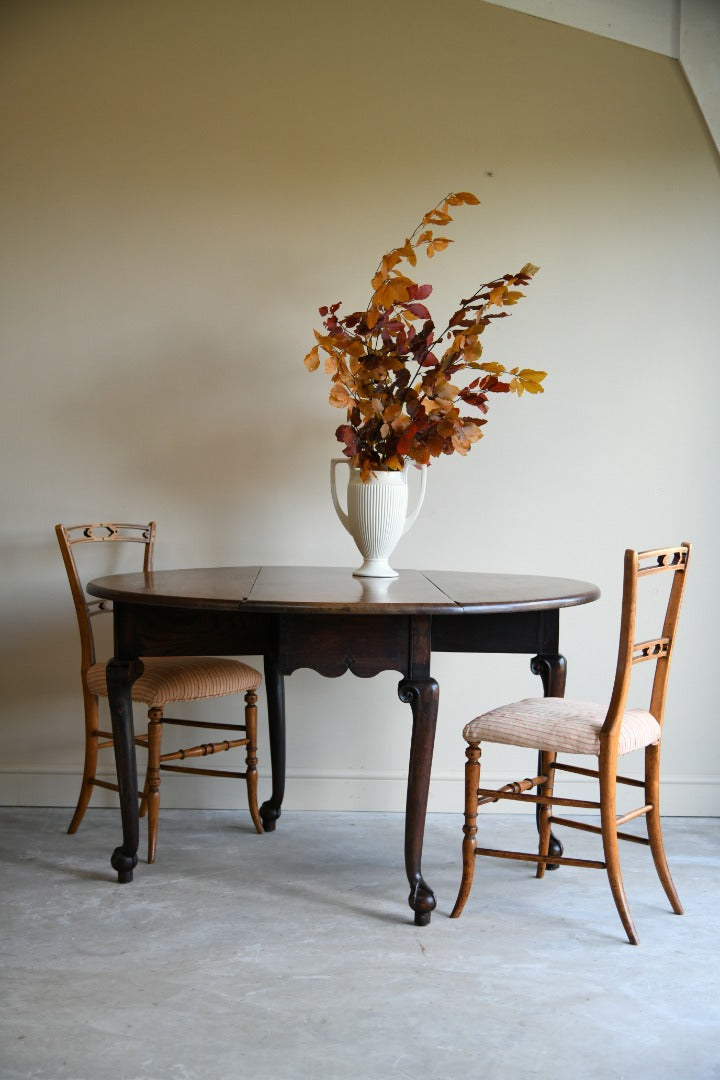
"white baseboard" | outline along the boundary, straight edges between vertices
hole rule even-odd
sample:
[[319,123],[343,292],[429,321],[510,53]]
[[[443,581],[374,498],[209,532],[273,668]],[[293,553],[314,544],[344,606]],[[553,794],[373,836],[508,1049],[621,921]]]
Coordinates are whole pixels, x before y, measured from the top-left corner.
[[[407,779],[404,773],[355,770],[310,770],[288,769],[284,807],[288,810],[404,812]],[[79,790],[81,776],[76,771],[0,771],[0,806],[59,806],[74,807]],[[201,777],[195,779],[165,774],[162,779],[161,798],[165,808],[242,809],[246,806],[243,782]],[[668,775],[662,781],[662,811],[665,816],[720,817],[720,776],[713,775],[689,777]],[[464,798],[463,773],[433,773],[428,808],[430,812],[462,813]],[[590,782],[579,780],[563,782],[563,795],[588,798]],[[117,794],[98,787],[90,805],[112,807],[117,805]],[[489,812],[516,813],[529,812],[507,801],[488,808]],[[261,802],[270,795],[269,773],[259,771],[259,793]],[[505,783],[508,777],[485,774],[482,782],[490,787]],[[112,780],[112,773],[106,773],[102,778]]]

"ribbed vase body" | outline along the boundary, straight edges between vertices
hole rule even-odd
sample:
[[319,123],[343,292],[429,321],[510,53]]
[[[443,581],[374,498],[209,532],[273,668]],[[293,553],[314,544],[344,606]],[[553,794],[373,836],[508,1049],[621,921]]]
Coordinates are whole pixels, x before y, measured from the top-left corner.
[[[408,465],[401,471],[379,471],[363,483],[360,471],[344,458],[330,460],[330,483],[333,503],[340,521],[353,538],[364,560],[362,565],[354,572],[355,576],[364,577],[389,578],[397,577],[388,560],[399,540],[415,521],[423,502],[426,485],[426,466],[420,467],[420,488],[414,510],[408,515]],[[350,474],[347,492],[347,513],[341,505],[336,488],[336,468],[340,465],[348,465]]]
[[351,533],[364,560],[363,566],[355,572],[357,576],[397,576],[388,561],[403,533],[405,527],[408,498],[408,489],[405,474],[400,472],[380,472],[363,483],[358,469],[352,469],[348,488],[348,515]]

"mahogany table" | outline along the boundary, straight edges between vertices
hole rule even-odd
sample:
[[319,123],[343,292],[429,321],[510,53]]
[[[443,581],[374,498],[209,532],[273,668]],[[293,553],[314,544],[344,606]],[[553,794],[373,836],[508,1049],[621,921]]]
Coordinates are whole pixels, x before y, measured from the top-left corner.
[[266,831],[272,831],[280,817],[285,775],[284,677],[304,666],[331,678],[348,671],[365,678],[388,669],[400,672],[399,698],[411,706],[412,716],[405,827],[405,863],[410,889],[409,901],[416,925],[427,925],[437,900],[422,875],[421,859],[438,705],[439,686],[430,673],[432,650],[466,653],[524,653],[532,656],[531,670],[540,676],[545,695],[563,696],[567,664],[559,651],[559,609],[594,601],[600,594],[595,584],[561,578],[440,571],[401,571],[396,579],[354,578],[350,569],[280,566],[169,570],[97,578],[87,586],[90,594],[113,602],[115,653],[106,670],[114,738],[124,840],[110,859],[120,882],[131,882],[137,861],[139,826],[131,686],[142,671],[141,656],[198,655],[263,655],[268,711],[273,792],[260,811]]

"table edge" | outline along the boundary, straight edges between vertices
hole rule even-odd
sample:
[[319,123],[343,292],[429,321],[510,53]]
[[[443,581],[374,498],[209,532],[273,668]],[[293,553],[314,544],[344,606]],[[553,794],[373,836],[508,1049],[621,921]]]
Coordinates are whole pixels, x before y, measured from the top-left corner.
[[411,571],[420,575],[438,591],[439,600],[416,603],[402,600],[316,601],[304,599],[294,601],[252,600],[252,591],[263,567],[241,567],[180,568],[152,572],[153,576],[177,573],[186,570],[243,570],[252,573],[252,583],[244,596],[232,598],[181,596],[154,591],[147,594],[133,590],[112,587],[111,580],[143,577],[142,573],[99,576],[86,584],[86,591],[92,596],[122,604],[179,609],[274,614],[295,614],[378,615],[405,614],[428,615],[499,614],[526,611],[552,610],[595,602],[601,595],[599,587],[590,582],[542,575],[486,574],[491,577],[520,578],[557,583],[564,592],[555,596],[550,588],[549,595],[525,600],[495,600],[487,601],[457,600],[433,579],[433,575],[446,575],[452,571]]

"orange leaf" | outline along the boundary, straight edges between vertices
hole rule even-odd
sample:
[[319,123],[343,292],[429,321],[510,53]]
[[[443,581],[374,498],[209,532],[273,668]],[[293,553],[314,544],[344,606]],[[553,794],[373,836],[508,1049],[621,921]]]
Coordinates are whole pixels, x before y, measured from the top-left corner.
[[396,253],[399,257],[397,261],[400,261],[401,258],[405,258],[411,265],[415,266],[417,261],[415,251],[412,242],[408,239],[406,239],[404,246],[400,248],[396,249]]
[[315,371],[319,366],[319,347],[317,344],[306,356],[304,359],[304,364],[309,371]]
[[473,335],[466,339],[466,343],[462,350],[462,356],[464,363],[470,364],[478,360],[483,352],[483,346]]
[[385,464],[388,470],[393,471],[401,471],[404,466],[402,461],[395,453],[386,459]]
[[404,302],[408,300],[410,287],[414,284],[411,280],[401,275],[387,281],[377,289],[373,297],[373,303],[385,308],[390,308],[397,302]]
[[362,342],[355,340],[351,340],[346,343],[344,350],[346,355],[352,357],[359,358],[365,355],[366,349]]
[[335,383],[332,387],[329,396],[330,404],[337,408],[345,408],[350,400],[350,396],[346,387],[341,383]]
[[478,205],[480,201],[472,192],[458,192],[448,196],[447,202],[453,206],[462,204],[473,205]]
[[431,240],[426,249],[426,253],[429,258],[433,257],[435,253],[446,249],[449,244],[454,242],[446,238],[439,237]]
[[314,330],[314,334],[319,345],[327,352],[333,354],[337,352],[337,345],[334,339],[330,336],[325,336],[321,334],[316,330]]

